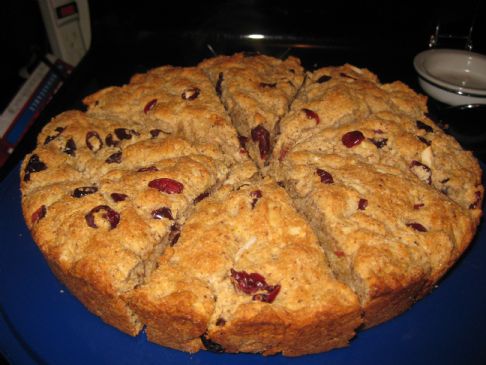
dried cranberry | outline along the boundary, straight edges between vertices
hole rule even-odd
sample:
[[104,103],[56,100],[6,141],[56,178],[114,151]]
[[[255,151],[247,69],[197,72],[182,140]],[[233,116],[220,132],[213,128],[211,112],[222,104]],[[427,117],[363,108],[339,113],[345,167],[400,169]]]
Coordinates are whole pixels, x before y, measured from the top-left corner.
[[417,139],[423,143],[428,146],[430,146],[432,142],[431,141],[424,138],[425,137],[417,136]]
[[119,144],[121,142],[114,139],[112,134],[111,133],[107,135],[105,139],[105,142],[108,147],[117,147]]
[[76,154],[76,150],[77,148],[73,138],[70,138],[66,143],[63,152],[71,156],[75,156]]
[[384,133],[383,130],[379,129],[376,129],[372,131],[376,134],[383,134]]
[[361,131],[355,130],[356,131],[352,131],[345,133],[342,137],[342,142],[347,148],[351,148],[355,146],[360,144],[364,139],[365,138],[362,132]]
[[151,214],[154,219],[160,219],[165,218],[171,220],[173,220],[174,219],[172,215],[171,209],[167,207],[163,207],[152,211],[152,213]]
[[74,190],[72,194],[72,196],[76,198],[80,198],[90,194],[96,193],[98,190],[98,188],[94,186],[87,186],[83,187],[79,187]]
[[208,191],[206,191],[202,193],[196,197],[193,201],[194,204],[196,204],[198,203],[209,196],[210,194],[210,192]]
[[113,163],[117,163],[117,164],[121,163],[122,156],[122,152],[120,151],[115,153],[114,153],[108,157],[105,161],[105,162],[110,164]]
[[57,127],[55,130],[56,134],[47,136],[44,142],[44,145],[46,145],[52,141],[53,140],[57,138],[65,129],[66,128],[61,127]]
[[146,114],[151,110],[153,109],[157,102],[157,99],[152,99],[152,100],[148,102],[145,106],[143,111],[144,111],[145,115]]
[[96,152],[100,150],[103,146],[103,144],[102,140],[99,135],[96,131],[88,131],[86,135],[85,141],[87,146],[91,151]]
[[210,352],[217,353],[221,353],[225,352],[225,349],[219,344],[207,338],[207,334],[206,333],[200,336],[201,341],[206,349],[207,350]]
[[261,190],[256,190],[251,192],[250,191],[250,196],[253,198],[251,204],[252,209],[254,209],[257,202],[262,196],[262,194]]
[[424,130],[428,133],[431,132],[429,133],[433,132],[433,128],[419,120],[417,120],[416,123],[417,128],[420,129]]
[[322,169],[317,168],[316,170],[316,174],[320,177],[322,183],[327,184],[333,184],[334,182],[332,175],[328,172]]
[[159,129],[153,129],[151,130],[150,131],[151,137],[154,138],[158,137],[158,135],[163,131]]
[[139,168],[137,171],[138,172],[153,172],[158,171],[158,168],[157,167],[152,165],[153,166]]
[[120,220],[120,214],[112,209],[106,205],[101,205],[92,209],[85,217],[88,226],[94,228],[98,228],[95,222],[95,214],[101,211],[105,211],[101,216],[102,218],[107,220],[110,225],[110,229],[115,229],[118,224]]
[[196,99],[199,95],[200,93],[200,89],[196,87],[192,87],[183,91],[183,92],[181,95],[182,99],[187,100],[192,100]]
[[254,300],[263,302],[272,303],[273,302],[280,291],[281,287],[280,285],[275,285],[277,286],[269,286],[267,289],[268,293],[259,293],[252,296],[252,300]]
[[114,131],[115,134],[119,140],[128,140],[132,138],[132,131],[128,129],[124,128],[116,128]]
[[178,194],[182,193],[184,186],[183,184],[175,180],[168,178],[159,178],[149,182],[148,185],[149,187],[154,188],[162,192],[169,194]]
[[368,200],[363,198],[359,199],[358,205],[358,209],[361,210],[365,210],[367,208],[368,204]]
[[281,162],[284,160],[289,151],[289,148],[286,146],[282,146],[282,147],[279,154],[278,160]]
[[43,205],[40,207],[32,214],[31,219],[32,224],[36,224],[39,221],[46,216],[46,209],[45,205]]
[[426,165],[418,161],[414,160],[410,163],[410,168],[415,175],[421,180],[425,182],[430,185],[432,181],[431,177],[432,173],[431,169]]
[[338,257],[344,257],[345,255],[346,254],[342,251],[340,250],[336,250],[338,251],[334,251],[334,254]]
[[181,233],[180,230],[181,228],[179,224],[178,223],[174,223],[170,228],[170,232],[168,237],[168,241],[170,246],[174,246],[177,242],[179,238]]
[[216,326],[224,326],[226,324],[226,320],[224,318],[220,317],[216,320]]
[[248,140],[248,137],[240,135],[241,134],[238,134],[238,138],[239,142],[241,148],[246,149],[246,144]]
[[469,209],[475,209],[479,207],[479,204],[481,200],[481,193],[480,191],[476,191],[475,194],[475,200],[474,202],[470,204]]
[[277,185],[278,185],[283,188],[285,188],[285,183],[282,181],[277,181]]
[[368,140],[374,144],[378,149],[380,149],[387,145],[388,138],[376,139],[372,138],[368,138]]
[[406,226],[411,228],[417,231],[422,232],[427,232],[427,229],[422,225],[419,223],[414,222],[410,223],[407,223]]
[[43,162],[42,162],[37,154],[33,154],[30,158],[25,168],[24,180],[25,182],[30,181],[30,174],[33,173],[39,172],[44,170],[47,169],[47,165]]
[[260,159],[265,160],[268,158],[270,150],[270,134],[267,129],[265,129],[262,125],[258,125],[258,126],[252,129],[251,131],[251,135],[252,139],[254,142],[258,142],[260,154]]
[[320,123],[320,119],[317,113],[309,109],[303,108],[302,107],[302,111],[306,114],[307,119],[313,119],[316,121],[316,125],[318,125]]
[[259,85],[261,88],[276,88],[277,84],[278,83],[268,83],[260,82]]
[[416,203],[418,204],[414,204],[413,207],[414,210],[418,210],[425,206],[424,203]]
[[330,80],[331,80],[332,77],[327,75],[322,75],[317,81],[317,83],[324,83]]
[[244,271],[236,271],[233,269],[231,269],[231,279],[234,286],[241,291],[247,294],[253,294],[260,290],[265,290],[268,286],[263,276],[257,273],[248,273]]
[[231,280],[235,288],[247,294],[252,295],[252,300],[256,300],[269,303],[273,302],[280,291],[281,288],[279,284],[274,286],[268,285],[264,277],[257,273],[248,273],[244,271],[236,271],[233,269],[231,269]]
[[222,97],[222,84],[224,77],[223,73],[221,71],[218,76],[218,79],[216,83],[215,90],[218,96]]
[[125,201],[128,196],[128,195],[120,193],[111,193],[110,195],[113,201],[116,202]]

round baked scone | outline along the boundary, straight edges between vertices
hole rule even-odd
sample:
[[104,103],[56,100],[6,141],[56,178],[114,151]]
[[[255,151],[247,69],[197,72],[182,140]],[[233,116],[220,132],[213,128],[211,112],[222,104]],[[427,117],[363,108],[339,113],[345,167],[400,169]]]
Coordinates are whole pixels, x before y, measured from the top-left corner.
[[279,60],[268,56],[238,54],[205,60],[197,67],[161,67],[133,77],[127,85],[107,88],[85,98],[88,111],[66,111],[49,122],[38,137],[36,149],[25,157],[21,167],[22,208],[27,226],[53,272],[88,309],[125,333],[136,335],[145,326],[149,340],[171,348],[187,351],[282,353],[291,356],[320,352],[347,345],[359,327],[373,326],[400,314],[429,292],[466,250],[479,224],[484,191],[478,161],[428,118],[425,98],[399,82],[383,85],[372,72],[349,65],[322,68],[305,75],[298,59]]

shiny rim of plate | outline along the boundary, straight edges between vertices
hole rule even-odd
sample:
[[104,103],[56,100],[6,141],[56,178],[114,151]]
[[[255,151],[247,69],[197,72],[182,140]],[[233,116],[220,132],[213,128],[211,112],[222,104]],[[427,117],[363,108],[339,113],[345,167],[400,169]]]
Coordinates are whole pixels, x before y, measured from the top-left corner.
[[424,66],[425,60],[432,54],[443,54],[444,57],[451,54],[465,55],[484,59],[486,63],[486,56],[478,53],[466,51],[449,49],[430,49],[417,54],[414,59],[414,66],[420,77],[434,86],[444,90],[465,96],[482,97],[486,97],[486,89],[470,88],[459,86],[455,84],[446,82],[435,77],[428,73]]

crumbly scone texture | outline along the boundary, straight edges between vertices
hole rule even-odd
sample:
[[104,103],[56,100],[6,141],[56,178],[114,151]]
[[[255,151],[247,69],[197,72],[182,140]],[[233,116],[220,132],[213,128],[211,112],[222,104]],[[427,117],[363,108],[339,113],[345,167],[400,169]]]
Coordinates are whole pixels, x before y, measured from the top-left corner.
[[268,56],[238,54],[205,60],[197,67],[164,66],[133,77],[127,85],[107,88],[85,98],[88,112],[66,111],[49,122],[38,137],[37,148],[24,159],[21,169],[22,208],[27,226],[53,272],[90,311],[124,332],[135,336],[145,325],[149,340],[171,348],[187,351],[282,353],[289,356],[316,353],[347,345],[359,326],[373,326],[400,314],[426,294],[467,249],[479,223],[484,192],[478,162],[428,117],[425,98],[398,81],[383,85],[372,72],[349,65],[322,68],[305,75],[298,59],[279,60]]
[[227,110],[240,136],[240,141],[243,148],[247,148],[248,152],[260,167],[264,166],[271,154],[272,147],[279,132],[280,119],[288,112],[290,105],[304,81],[304,72],[299,59],[292,57],[282,60],[262,55],[239,53],[231,56],[221,56],[208,59],[198,65],[207,72]]

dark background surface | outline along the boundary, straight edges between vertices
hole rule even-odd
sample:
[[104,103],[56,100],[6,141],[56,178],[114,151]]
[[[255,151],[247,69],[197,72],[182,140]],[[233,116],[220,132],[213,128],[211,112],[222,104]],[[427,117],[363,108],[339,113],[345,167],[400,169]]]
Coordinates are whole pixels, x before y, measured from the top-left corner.
[[[359,2],[333,1],[259,1],[255,0],[219,1],[126,2],[97,0],[90,2],[92,30],[92,46],[87,55],[28,132],[5,166],[0,171],[0,182],[35,145],[35,136],[51,117],[70,108],[83,108],[80,99],[104,86],[125,84],[131,75],[164,64],[185,66],[194,65],[212,54],[208,45],[218,54],[228,54],[238,51],[256,51],[280,57],[291,55],[300,57],[305,68],[311,69],[327,65],[338,65],[348,62],[360,67],[366,67],[379,75],[381,81],[388,82],[400,79],[420,92],[412,62],[415,55],[428,48],[429,39],[436,25],[440,24],[442,33],[464,36],[475,18],[473,38],[474,51],[486,54],[486,11],[484,1],[464,0],[459,2],[431,1],[363,1]],[[50,50],[37,2],[33,0],[3,1],[0,16],[0,39],[2,46],[0,61],[0,112],[4,109],[24,81],[19,75],[20,68],[32,69],[39,57]],[[459,139],[465,147],[476,150],[476,156],[485,159],[485,141],[469,137],[484,134],[486,123],[476,124],[484,115],[468,116],[460,114],[452,130],[468,138]],[[440,45],[455,48],[463,48],[464,39],[445,38]],[[249,40],[243,36],[256,33],[267,35],[265,40]],[[431,110],[437,114],[445,106],[431,101]],[[465,123],[470,116],[476,118],[473,125]]]

